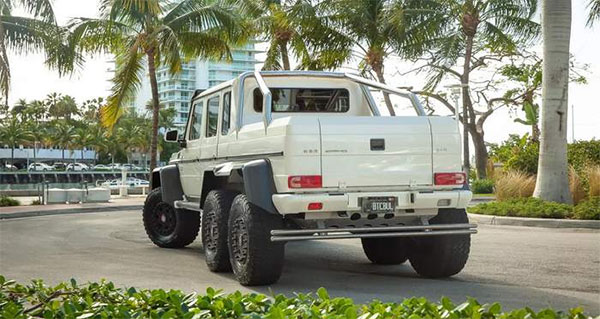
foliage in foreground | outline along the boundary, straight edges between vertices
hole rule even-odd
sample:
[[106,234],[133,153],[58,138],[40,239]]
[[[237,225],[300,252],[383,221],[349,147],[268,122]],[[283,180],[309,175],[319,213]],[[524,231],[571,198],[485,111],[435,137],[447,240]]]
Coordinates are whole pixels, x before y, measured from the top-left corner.
[[546,201],[536,198],[531,197],[527,198],[520,198],[484,203],[468,208],[469,213],[500,216],[524,217],[537,218],[550,218],[563,219],[567,218],[600,220],[600,197],[594,197],[588,200],[584,200],[575,206],[559,203]]
[[116,288],[113,283],[104,281],[77,286],[75,280],[52,287],[47,287],[39,280],[25,286],[0,276],[0,317],[8,319],[13,318],[185,318],[332,318],[358,319],[381,318],[447,318],[451,319],[468,318],[520,318],[569,318],[578,319],[587,318],[581,308],[575,308],[566,313],[548,309],[536,312],[528,308],[514,310],[510,312],[502,312],[500,304],[483,305],[471,298],[458,306],[445,297],[438,303],[432,303],[423,298],[410,298],[398,303],[383,303],[377,300],[365,305],[356,304],[349,298],[330,298],[325,288],[318,289],[316,296],[311,294],[298,294],[290,299],[280,294],[272,298],[259,294],[244,294],[237,292],[228,295],[209,287],[204,295],[186,294],[178,290],[138,290],[134,288],[124,289]]
[[472,182],[470,186],[473,193],[476,194],[490,194],[494,192],[494,180],[490,179],[477,179]]
[[5,195],[1,195],[0,198],[0,207],[15,206],[19,206],[20,204],[21,203],[17,200],[9,197]]

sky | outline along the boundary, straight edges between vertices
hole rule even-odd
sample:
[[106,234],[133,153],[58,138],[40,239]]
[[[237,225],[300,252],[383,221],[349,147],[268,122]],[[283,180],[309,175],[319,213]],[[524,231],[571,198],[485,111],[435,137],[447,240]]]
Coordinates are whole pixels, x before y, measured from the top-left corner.
[[[24,56],[11,52],[9,56],[11,65],[12,83],[9,99],[10,106],[18,99],[23,98],[27,100],[42,99],[49,93],[54,92],[71,95],[79,102],[98,97],[109,95],[111,86],[109,69],[111,66],[108,62],[111,56],[103,55],[88,57],[84,65],[73,75],[61,78],[55,71],[49,70],[45,67],[43,54],[33,54]],[[571,125],[572,109],[569,110],[569,123],[568,140],[572,141],[572,126],[576,140],[600,139],[600,99],[598,94],[600,90],[600,23],[593,29],[585,28],[586,15],[585,0],[572,0],[573,5],[571,39],[571,52],[579,63],[590,65],[586,76],[588,81],[587,85],[571,84],[569,90],[569,107],[574,106],[574,126]],[[514,116],[506,109],[499,109],[485,122],[485,141],[497,143],[507,138],[509,134],[522,134],[529,131],[528,127],[514,122]],[[63,24],[75,17],[96,17],[98,0],[54,0],[54,7],[59,23]],[[419,86],[415,83],[422,83],[422,76],[417,75],[399,76],[397,72],[406,70],[408,64],[393,58],[385,64],[386,74],[389,83],[396,86]],[[264,58],[258,55],[259,59]]]

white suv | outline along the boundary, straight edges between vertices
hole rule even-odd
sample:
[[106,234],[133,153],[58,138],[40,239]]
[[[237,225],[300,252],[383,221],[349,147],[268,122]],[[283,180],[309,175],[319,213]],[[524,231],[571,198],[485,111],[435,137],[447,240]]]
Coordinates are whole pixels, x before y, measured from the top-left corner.
[[[461,165],[461,140],[456,119],[426,116],[420,102],[413,94],[350,74],[319,72],[247,72],[235,79],[193,95],[187,127],[184,132],[168,131],[165,140],[180,143],[182,150],[174,155],[169,164],[152,172],[152,190],[146,200],[143,212],[144,225],[149,238],[159,247],[184,247],[195,239],[200,229],[207,265],[213,271],[232,271],[242,285],[264,285],[277,281],[282,272],[285,241],[360,238],[366,255],[375,264],[401,264],[408,260],[419,274],[426,277],[447,277],[461,272],[468,258],[471,234],[476,232],[475,225],[469,224],[465,209],[471,197]],[[408,116],[384,116],[387,110],[374,96],[375,91],[388,94],[398,111],[411,111]]]
[[55,169],[51,166],[44,163],[31,163],[28,167],[28,171],[51,171]]
[[81,163],[71,163],[66,166],[66,171],[87,171],[90,169],[88,165]]

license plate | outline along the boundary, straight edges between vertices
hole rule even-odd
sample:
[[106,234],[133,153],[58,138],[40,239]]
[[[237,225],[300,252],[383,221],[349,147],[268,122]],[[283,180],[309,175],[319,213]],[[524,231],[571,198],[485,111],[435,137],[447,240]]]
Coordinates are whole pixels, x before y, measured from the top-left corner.
[[371,197],[367,198],[362,198],[362,208],[363,212],[368,213],[385,213],[394,212],[396,205],[396,197]]

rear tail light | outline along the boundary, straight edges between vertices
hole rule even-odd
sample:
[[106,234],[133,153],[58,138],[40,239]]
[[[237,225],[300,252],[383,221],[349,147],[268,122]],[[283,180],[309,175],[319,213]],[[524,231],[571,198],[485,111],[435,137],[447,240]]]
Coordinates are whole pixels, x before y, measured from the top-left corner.
[[435,173],[434,176],[435,185],[462,185],[466,182],[466,177],[465,173],[461,172],[456,172],[458,173]]
[[323,207],[323,203],[319,202],[311,202],[313,203],[309,203],[307,207],[308,210],[321,210]]
[[304,175],[302,176],[288,176],[288,188],[322,188],[322,176],[318,175]]

